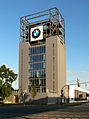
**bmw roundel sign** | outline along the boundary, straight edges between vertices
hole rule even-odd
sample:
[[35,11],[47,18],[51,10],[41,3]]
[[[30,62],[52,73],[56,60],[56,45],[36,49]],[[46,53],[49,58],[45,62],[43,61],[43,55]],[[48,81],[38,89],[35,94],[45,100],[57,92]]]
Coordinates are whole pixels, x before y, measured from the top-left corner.
[[32,33],[32,37],[34,38],[38,38],[39,37],[41,32],[40,29],[36,28],[38,29],[34,29]]
[[31,28],[31,36],[30,39],[31,37],[30,41],[32,41],[43,40],[43,26],[39,26],[37,27]]

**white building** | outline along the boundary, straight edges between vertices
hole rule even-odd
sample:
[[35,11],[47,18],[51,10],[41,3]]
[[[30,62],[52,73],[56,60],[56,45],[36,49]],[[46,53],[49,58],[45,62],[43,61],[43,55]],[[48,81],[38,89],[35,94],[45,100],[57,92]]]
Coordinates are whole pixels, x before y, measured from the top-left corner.
[[80,100],[89,100],[89,90],[87,90],[77,86],[78,85],[69,85],[69,94],[70,102]]

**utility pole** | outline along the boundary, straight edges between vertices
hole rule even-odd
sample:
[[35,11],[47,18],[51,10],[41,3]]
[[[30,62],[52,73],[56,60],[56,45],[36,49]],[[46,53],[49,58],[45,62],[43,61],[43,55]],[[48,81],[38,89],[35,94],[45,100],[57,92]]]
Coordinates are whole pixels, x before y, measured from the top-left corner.
[[79,99],[78,92],[78,87],[80,87],[79,79],[77,77],[77,103]]
[[78,102],[78,77],[77,79],[77,104]]

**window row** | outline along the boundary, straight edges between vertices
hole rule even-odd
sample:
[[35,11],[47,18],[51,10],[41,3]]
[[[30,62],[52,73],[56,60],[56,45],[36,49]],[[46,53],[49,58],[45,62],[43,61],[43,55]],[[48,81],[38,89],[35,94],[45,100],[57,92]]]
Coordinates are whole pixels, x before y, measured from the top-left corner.
[[46,62],[42,62],[40,63],[30,63],[29,69],[32,70],[37,70],[46,68]]
[[46,79],[35,79],[33,80],[29,80],[29,86],[34,86],[35,85],[37,87],[42,86],[46,86]]
[[38,71],[30,71],[29,73],[29,77],[32,78],[39,78],[46,77],[46,70],[42,70]]
[[42,89],[38,88],[36,88],[38,93],[39,92],[45,93],[46,91],[46,87],[42,87]]
[[[46,91],[46,86],[42,86],[42,88],[40,87],[36,87],[37,92],[40,92],[45,93]],[[32,87],[30,85],[29,87],[29,91],[31,91]]]
[[45,54],[41,54],[41,55],[30,56],[29,59],[30,57],[29,61],[32,62],[45,61],[46,59],[46,55]]
[[39,47],[35,47],[29,48],[29,53],[30,55],[34,54],[45,53],[46,51],[46,46],[37,46]]
[[35,80],[37,79],[33,80],[30,79],[29,82],[29,86],[28,87],[30,92],[32,88],[35,84],[37,91],[38,92],[46,92],[46,79],[41,79]]

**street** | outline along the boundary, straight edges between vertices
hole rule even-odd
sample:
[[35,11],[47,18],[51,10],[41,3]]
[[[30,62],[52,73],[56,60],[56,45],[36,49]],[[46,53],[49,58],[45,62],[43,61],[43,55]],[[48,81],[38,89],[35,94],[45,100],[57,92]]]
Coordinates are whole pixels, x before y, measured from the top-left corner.
[[18,105],[14,105],[0,106],[0,119],[89,119],[89,104],[87,105],[82,105],[74,106],[58,105],[50,105],[34,106],[28,106]]

